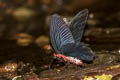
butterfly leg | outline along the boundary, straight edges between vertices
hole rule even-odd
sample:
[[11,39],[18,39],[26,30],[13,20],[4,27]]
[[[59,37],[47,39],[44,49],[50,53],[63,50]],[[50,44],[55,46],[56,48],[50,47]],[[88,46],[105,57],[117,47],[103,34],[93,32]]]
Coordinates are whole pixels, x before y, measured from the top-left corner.
[[54,61],[54,57],[50,62],[49,67],[50,70],[53,66],[55,59]]
[[58,60],[55,58],[53,58],[50,63],[49,68],[50,69],[55,68],[57,64]]
[[53,58],[51,62],[50,61],[49,69],[62,67],[63,65],[64,67],[65,63],[62,59],[57,58]]

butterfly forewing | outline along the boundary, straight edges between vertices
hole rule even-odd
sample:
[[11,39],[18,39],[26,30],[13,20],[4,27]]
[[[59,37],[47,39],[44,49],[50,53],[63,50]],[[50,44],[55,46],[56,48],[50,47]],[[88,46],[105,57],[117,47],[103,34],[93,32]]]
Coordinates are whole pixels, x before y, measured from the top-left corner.
[[57,33],[56,32],[55,26],[58,26],[54,23],[56,23],[54,18],[52,16],[51,20],[50,29],[50,37],[52,45],[52,46],[56,53],[60,53],[59,52],[58,48],[56,44],[56,40],[55,39],[59,38],[55,35],[59,34]]
[[53,15],[51,18],[50,32],[50,34],[52,45],[54,49],[57,53],[61,51],[61,47],[66,44],[69,43],[74,43],[75,42],[73,38],[72,34],[70,30],[67,26],[67,24],[62,20],[64,19],[59,18],[61,17],[57,15]]

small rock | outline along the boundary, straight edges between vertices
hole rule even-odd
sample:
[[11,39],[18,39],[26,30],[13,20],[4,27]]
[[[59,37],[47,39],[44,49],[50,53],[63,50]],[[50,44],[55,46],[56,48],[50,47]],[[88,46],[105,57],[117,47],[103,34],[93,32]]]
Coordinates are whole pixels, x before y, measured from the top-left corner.
[[28,8],[22,7],[16,9],[12,12],[14,13],[12,14],[15,19],[19,21],[24,21],[29,19],[35,15],[35,12],[32,10]]
[[21,33],[17,35],[17,44],[21,46],[27,46],[33,42],[33,37],[29,34],[25,33]]
[[49,38],[48,37],[43,35],[43,36],[38,37],[35,41],[35,42],[38,46],[42,47],[48,44],[49,44]]
[[102,54],[95,54],[97,55],[95,61],[94,59],[94,64],[111,64],[111,63],[116,61],[117,60],[117,56],[106,53]]

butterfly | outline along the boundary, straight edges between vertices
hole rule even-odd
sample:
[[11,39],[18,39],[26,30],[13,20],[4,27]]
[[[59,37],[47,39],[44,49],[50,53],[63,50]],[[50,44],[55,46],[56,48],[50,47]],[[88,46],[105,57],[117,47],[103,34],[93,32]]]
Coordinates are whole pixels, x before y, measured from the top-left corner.
[[81,11],[69,22],[71,23],[67,24],[59,15],[55,14],[51,16],[50,25],[50,38],[52,46],[54,50],[54,58],[56,59],[63,60],[61,61],[72,63],[77,65],[81,65],[83,62],[84,61],[93,61],[95,57],[95,53],[88,47],[84,44],[86,43],[81,42],[82,37],[84,32],[85,26],[87,19],[88,13],[88,9],[85,9]]

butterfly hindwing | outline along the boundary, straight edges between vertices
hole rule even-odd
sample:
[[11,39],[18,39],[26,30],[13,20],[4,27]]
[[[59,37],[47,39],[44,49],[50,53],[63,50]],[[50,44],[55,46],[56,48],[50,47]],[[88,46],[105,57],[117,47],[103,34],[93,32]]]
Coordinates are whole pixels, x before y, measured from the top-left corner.
[[83,9],[85,10],[80,11],[71,21],[69,25],[69,27],[74,38],[75,42],[80,42],[82,38],[85,26],[88,14],[88,10],[87,9]]

